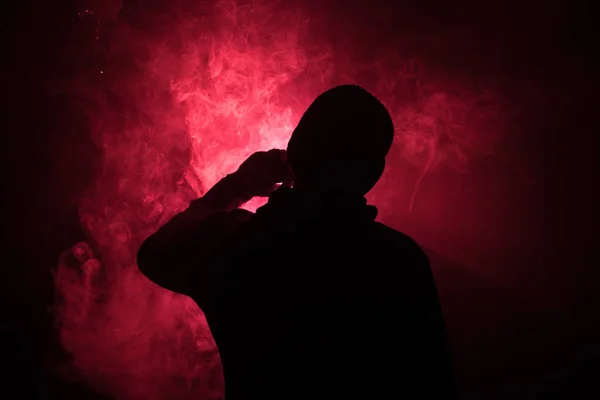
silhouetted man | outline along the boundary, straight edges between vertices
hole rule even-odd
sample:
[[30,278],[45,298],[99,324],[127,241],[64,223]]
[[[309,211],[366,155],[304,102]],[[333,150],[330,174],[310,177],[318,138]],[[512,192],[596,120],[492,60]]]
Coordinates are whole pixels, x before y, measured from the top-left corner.
[[[337,86],[319,96],[303,115],[288,144],[287,153],[281,149],[255,153],[185,211],[176,216],[143,244],[137,257],[140,270],[156,284],[194,299],[204,312],[223,360],[226,399],[380,399],[452,397],[452,386],[441,311],[427,257],[412,238],[374,221],[378,210],[367,204],[364,195],[376,184],[384,169],[386,156],[392,144],[394,128],[388,111],[374,96],[356,85]],[[254,214],[237,208],[253,197],[270,195],[268,203]]]

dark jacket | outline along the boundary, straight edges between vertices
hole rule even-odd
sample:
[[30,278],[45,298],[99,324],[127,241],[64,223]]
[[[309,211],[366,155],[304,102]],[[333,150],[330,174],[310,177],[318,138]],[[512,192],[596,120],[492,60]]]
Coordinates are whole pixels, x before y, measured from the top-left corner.
[[138,255],[138,264],[141,271],[156,284],[191,297],[204,312],[222,358],[227,399],[277,399],[350,398],[375,399],[424,398],[451,398],[452,383],[442,315],[433,278],[426,255],[410,237],[374,221],[378,211],[363,199],[351,202],[324,202],[291,189],[280,189],[271,196],[268,203],[254,214],[241,209],[217,213],[191,224],[185,214],[194,212],[192,207],[176,217],[143,244]]

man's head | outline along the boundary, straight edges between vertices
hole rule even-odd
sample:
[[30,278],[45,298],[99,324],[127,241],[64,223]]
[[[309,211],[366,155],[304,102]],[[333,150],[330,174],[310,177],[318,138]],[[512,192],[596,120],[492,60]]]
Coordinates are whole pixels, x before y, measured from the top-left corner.
[[388,111],[380,101],[366,90],[356,85],[344,85],[335,87],[318,96],[303,115],[288,144],[287,155],[294,177],[294,186],[326,195],[345,196],[364,196],[376,183],[382,175],[385,165],[385,158],[392,145],[394,130],[393,123]]

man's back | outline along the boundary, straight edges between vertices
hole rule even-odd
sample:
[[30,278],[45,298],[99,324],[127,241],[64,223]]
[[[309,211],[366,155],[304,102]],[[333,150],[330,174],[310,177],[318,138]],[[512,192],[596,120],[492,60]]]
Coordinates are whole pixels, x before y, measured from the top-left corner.
[[269,203],[242,225],[232,237],[214,251],[207,262],[219,266],[224,292],[207,302],[203,293],[190,293],[204,311],[222,357],[226,379],[226,395],[228,399],[245,398],[374,398],[413,398],[416,393],[428,392],[422,377],[430,378],[441,388],[447,386],[438,380],[448,370],[441,313],[427,258],[415,242],[406,236],[374,221],[377,209],[367,206],[364,201],[345,204],[323,204],[297,194],[294,190],[281,190],[273,194]]
[[[138,254],[138,267],[150,279],[161,286],[191,296],[203,310],[222,357],[227,399],[371,398],[376,399],[451,397],[452,384],[441,311],[427,257],[410,238],[374,222],[377,209],[367,206],[364,197],[381,178],[394,137],[393,121],[387,109],[375,96],[357,85],[340,85],[322,93],[309,106],[294,129],[285,151],[276,149],[251,154],[234,173],[228,175],[144,242]],[[269,203],[254,214],[235,208],[254,197],[270,195]],[[273,192],[278,183],[293,184],[293,189],[282,188]]]

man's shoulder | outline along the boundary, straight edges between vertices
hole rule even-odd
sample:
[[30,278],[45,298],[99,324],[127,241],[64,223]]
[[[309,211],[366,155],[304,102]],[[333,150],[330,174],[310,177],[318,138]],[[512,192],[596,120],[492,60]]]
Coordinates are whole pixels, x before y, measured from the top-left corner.
[[370,228],[371,229],[371,233],[384,240],[412,243],[417,244],[411,237],[404,233],[379,222],[373,222]]
[[408,235],[404,233],[379,222],[374,222],[371,226],[370,235],[377,240],[387,244],[395,248],[401,248],[406,251],[411,251],[425,255],[422,249],[415,240]]

